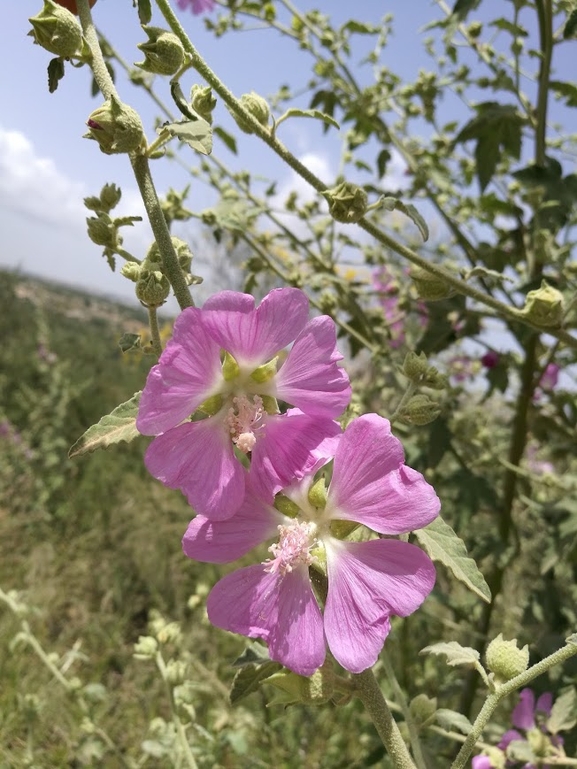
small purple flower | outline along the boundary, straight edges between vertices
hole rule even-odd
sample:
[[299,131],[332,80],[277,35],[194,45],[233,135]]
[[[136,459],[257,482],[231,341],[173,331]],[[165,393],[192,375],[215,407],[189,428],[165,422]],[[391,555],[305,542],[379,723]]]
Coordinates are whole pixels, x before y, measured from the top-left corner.
[[541,377],[539,384],[542,389],[547,390],[553,390],[557,385],[559,376],[560,368],[556,363],[549,363],[546,367]]
[[546,692],[540,696],[536,703],[534,694],[531,689],[527,688],[521,691],[519,697],[519,701],[512,712],[511,721],[516,728],[527,731],[534,728],[539,725],[535,721],[542,721],[550,716],[553,702],[552,693]]
[[490,350],[482,356],[480,360],[483,366],[488,369],[493,369],[499,364],[500,360],[500,354],[493,350]]
[[[422,475],[404,464],[402,444],[391,434],[388,420],[370,413],[351,422],[343,434],[325,445],[304,477],[285,487],[273,506],[273,495],[263,496],[248,483],[244,502],[232,518],[216,521],[199,515],[191,522],[182,541],[186,556],[205,562],[226,563],[242,557],[254,547],[277,536],[278,542],[270,547],[271,559],[230,573],[214,586],[206,602],[210,621],[218,627],[268,642],[270,657],[301,675],[309,676],[324,662],[327,644],[335,659],[346,669],[356,674],[374,665],[390,630],[390,616],[408,616],[420,606],[435,585],[435,568],[427,555],[420,548],[398,539],[380,538],[353,542],[339,538],[356,523],[390,537],[428,525],[438,514],[440,501]],[[324,610],[320,608],[308,574],[311,566],[327,576],[328,589]],[[335,457],[328,489],[313,475]]]
[[472,380],[478,372],[478,362],[465,355],[456,355],[448,361],[449,376],[457,382],[461,383],[468,380]]
[[[325,315],[308,320],[308,299],[300,289],[286,288],[272,290],[256,308],[253,296],[226,290],[211,297],[202,308],[186,308],[176,320],[173,337],[149,374],[141,398],[136,425],[141,434],[157,436],[148,449],[144,460],[149,472],[169,487],[181,489],[196,512],[216,519],[233,515],[244,499],[245,470],[235,451],[251,455],[251,475],[256,476],[255,484],[265,490],[277,490],[293,479],[297,470],[304,471],[312,450],[341,431],[335,421],[349,402],[351,389],[346,372],[337,365],[342,358],[336,347],[336,332],[333,320]],[[297,407],[280,415],[277,400]],[[285,347],[293,341],[293,345],[279,368]]]
[[211,12],[215,6],[215,0],[177,0],[178,7],[182,10],[191,10],[193,14],[198,15],[204,12]]

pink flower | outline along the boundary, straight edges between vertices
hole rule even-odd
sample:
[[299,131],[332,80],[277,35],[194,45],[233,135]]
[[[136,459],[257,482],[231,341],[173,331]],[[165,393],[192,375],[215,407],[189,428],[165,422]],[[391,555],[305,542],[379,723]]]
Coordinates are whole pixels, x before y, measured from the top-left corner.
[[560,367],[554,363],[549,363],[546,367],[541,377],[539,384],[544,390],[553,390],[556,386],[558,382]]
[[[244,499],[245,469],[235,453],[251,454],[251,471],[261,489],[276,490],[305,468],[311,451],[341,430],[334,421],[350,401],[350,385],[346,373],[337,364],[342,358],[336,348],[335,324],[327,315],[308,320],[308,299],[300,289],[285,288],[272,290],[257,307],[252,296],[226,290],[210,298],[201,309],[188,307],[177,319],[173,335],[156,366],[151,369],[141,398],[136,426],[141,433],[155,436],[144,458],[149,472],[169,487],[181,489],[197,512],[215,519],[233,515]],[[277,399],[297,407],[280,415]],[[294,340],[291,350],[278,369],[284,348]]]
[[177,0],[178,7],[182,10],[191,10],[193,14],[198,15],[204,12],[211,12],[215,6],[215,0]]
[[[441,503],[422,475],[404,464],[402,444],[391,434],[388,420],[370,413],[351,422],[343,434],[325,446],[306,476],[286,487],[273,504],[273,494],[266,497],[254,491],[249,481],[243,504],[233,518],[216,522],[199,515],[191,522],[183,539],[184,554],[201,561],[220,563],[236,560],[258,545],[276,536],[279,541],[270,547],[271,558],[228,574],[212,589],[207,602],[209,620],[218,627],[268,642],[270,657],[300,675],[310,675],[325,661],[326,645],[342,667],[357,674],[374,664],[389,632],[391,615],[406,616],[415,611],[434,587],[435,569],[427,555],[416,546],[397,539],[381,538],[352,542],[342,538],[359,524],[389,537],[425,526],[437,516]],[[312,588],[309,567],[327,576],[328,590],[323,612]],[[328,488],[313,476],[334,457],[333,472]]]
[[488,369],[492,369],[496,367],[499,363],[500,359],[500,354],[493,350],[490,350],[482,356],[480,360],[483,366]]
[[539,697],[535,703],[535,694],[531,689],[527,688],[521,691],[519,695],[519,701],[512,712],[511,721],[516,728],[527,731],[536,727],[536,720],[542,720],[550,716],[552,707],[553,699],[551,692],[546,692]]

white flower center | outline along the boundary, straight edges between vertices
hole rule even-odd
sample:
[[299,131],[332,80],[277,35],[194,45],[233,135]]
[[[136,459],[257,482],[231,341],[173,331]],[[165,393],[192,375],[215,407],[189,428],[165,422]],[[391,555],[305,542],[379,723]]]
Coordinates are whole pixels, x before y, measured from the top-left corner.
[[226,420],[233,442],[241,452],[246,453],[252,451],[259,435],[263,431],[265,426],[263,418],[264,411],[262,398],[256,395],[251,399],[244,395],[234,397],[232,401],[233,405],[229,408]]
[[311,523],[305,523],[294,521],[287,525],[279,525],[279,542],[270,546],[269,551],[275,557],[264,562],[267,566],[266,571],[270,573],[280,572],[282,574],[290,573],[294,568],[303,565],[308,566],[316,562],[316,558],[312,556],[310,550],[317,543],[314,534],[316,527]]

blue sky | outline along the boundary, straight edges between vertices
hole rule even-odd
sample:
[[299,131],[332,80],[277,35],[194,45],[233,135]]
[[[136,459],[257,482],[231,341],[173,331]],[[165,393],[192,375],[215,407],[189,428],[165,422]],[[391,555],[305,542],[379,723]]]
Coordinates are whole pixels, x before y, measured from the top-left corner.
[[[104,183],[113,181],[123,188],[122,214],[143,213],[127,157],[102,155],[96,144],[83,138],[86,118],[102,99],[91,97],[89,68],[76,69],[69,67],[55,94],[48,94],[46,68],[51,55],[27,37],[29,18],[41,9],[41,0],[21,0],[3,7],[3,43],[0,47],[0,97],[3,107],[0,117],[0,264],[125,298],[133,296],[133,285],[110,271],[99,249],[86,238],[83,196],[97,194]],[[281,83],[304,85],[310,77],[310,59],[273,30],[255,29],[217,39],[204,28],[203,19],[185,11],[179,14],[197,49],[236,95],[253,89],[265,96],[275,91]],[[421,67],[431,66],[421,44],[421,27],[442,12],[428,0],[386,4],[379,0],[356,0],[354,11],[356,19],[376,23],[389,8],[395,15],[395,33],[384,55],[394,71],[412,79]],[[240,152],[236,158],[216,139],[214,150],[220,160],[234,168],[246,168],[276,180],[281,189],[298,183],[288,169],[257,138],[239,134],[222,105],[217,108],[216,121],[235,134]],[[289,121],[282,129],[282,139],[297,156],[306,158],[329,184],[333,181],[338,168],[339,142],[335,130],[325,134],[312,120]],[[97,24],[129,64],[143,59],[135,44],[144,40],[131,0],[99,0],[93,11]],[[150,140],[153,135],[153,123],[158,111],[143,92],[129,85],[119,72],[118,87],[122,98],[141,112]],[[171,186],[179,190],[192,180],[178,165],[163,158],[152,167],[159,192]],[[147,224],[126,231],[125,246],[141,257],[151,238]],[[188,203],[193,210],[201,210],[213,202],[212,192],[201,182],[194,179]],[[351,16],[350,3],[323,3],[320,8],[340,22]],[[503,0],[486,0],[486,13],[494,13]],[[182,82],[185,90],[200,80],[192,74]],[[447,103],[447,120],[456,114],[459,105]],[[159,79],[159,91],[170,102],[167,84]],[[188,224],[189,235],[198,237],[199,230]],[[308,107],[308,93],[298,106]],[[157,14],[152,21],[162,26],[162,20]],[[299,7],[319,7],[308,1]],[[191,165],[196,160],[191,149]]]

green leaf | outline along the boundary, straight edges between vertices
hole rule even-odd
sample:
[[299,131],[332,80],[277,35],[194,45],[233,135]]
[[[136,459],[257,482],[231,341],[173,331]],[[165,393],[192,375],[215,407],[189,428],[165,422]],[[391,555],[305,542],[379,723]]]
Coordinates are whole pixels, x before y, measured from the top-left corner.
[[482,672],[483,678],[486,678],[486,674],[480,663],[480,654],[476,649],[469,647],[464,647],[454,641],[449,642],[442,642],[425,647],[420,652],[420,654],[427,654],[442,655],[446,656],[448,665],[453,666],[464,665],[472,667]]
[[340,129],[339,123],[330,115],[316,109],[309,109],[305,110],[296,108],[289,108],[276,122],[277,126],[285,120],[291,117],[305,117],[319,119],[332,126]]
[[571,82],[557,81],[554,80],[549,82],[549,88],[555,92],[558,95],[566,100],[567,107],[577,107],[577,85]]
[[157,129],[158,133],[165,131],[187,144],[201,154],[209,155],[212,150],[212,129],[209,123],[200,117],[194,120],[184,120],[171,123],[167,122]]
[[413,533],[421,545],[432,559],[441,563],[450,570],[455,577],[483,600],[489,603],[491,599],[490,590],[482,574],[473,559],[469,557],[464,543],[447,523],[439,516],[430,524],[426,528],[417,530]]
[[378,34],[380,30],[380,27],[357,21],[353,20],[349,20],[343,25],[342,29],[348,31],[352,33],[363,34]]
[[225,145],[233,154],[237,154],[237,147],[236,140],[233,135],[230,134],[221,127],[218,126],[213,129],[214,134],[218,136]]
[[441,708],[436,711],[436,719],[439,726],[448,731],[456,729],[467,736],[473,728],[471,722],[461,713],[448,709]]
[[127,332],[122,335],[118,343],[122,352],[125,353],[131,350],[138,350],[142,349],[141,338],[139,334]]
[[429,235],[429,230],[426,222],[415,207],[411,204],[406,204],[396,197],[390,196],[383,196],[380,201],[380,205],[388,211],[398,210],[410,218],[418,228],[424,241],[427,242]]
[[138,0],[138,12],[139,20],[141,25],[146,25],[150,23],[152,16],[151,0]]
[[263,682],[283,668],[279,663],[271,661],[265,648],[255,643],[248,647],[242,655],[233,663],[233,667],[240,668],[233,681],[230,693],[231,704],[235,704],[252,693],[257,691]]
[[480,4],[481,0],[456,0],[452,10],[451,15],[458,17],[459,21],[465,20],[470,11],[476,9]]
[[551,714],[547,720],[546,725],[548,731],[554,735],[561,731],[567,731],[573,728],[577,723],[577,690],[573,687],[568,689],[556,698],[551,710]]
[[379,154],[377,158],[377,167],[379,179],[385,175],[387,169],[387,165],[391,158],[391,154],[389,150],[383,149]]
[[136,428],[135,424],[141,392],[137,392],[131,399],[119,405],[109,414],[101,418],[99,422],[88,429],[76,442],[71,448],[68,455],[71,458],[89,453],[101,448],[106,448],[111,445],[122,441],[129,442],[140,435]]
[[48,88],[50,93],[53,93],[57,90],[59,82],[65,75],[65,70],[63,58],[56,57],[49,62],[47,70],[48,78]]
[[568,18],[564,28],[563,35],[564,39],[568,39],[577,38],[577,8],[573,9]]
[[498,134],[490,133],[479,138],[475,151],[475,156],[478,180],[482,192],[484,191],[493,176],[501,156],[500,144]]

